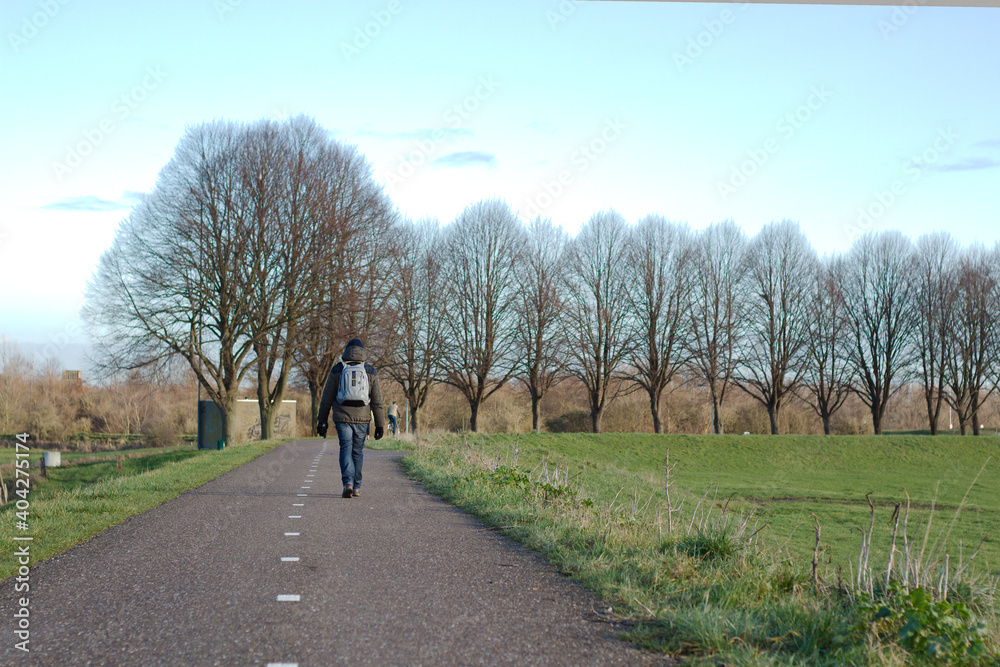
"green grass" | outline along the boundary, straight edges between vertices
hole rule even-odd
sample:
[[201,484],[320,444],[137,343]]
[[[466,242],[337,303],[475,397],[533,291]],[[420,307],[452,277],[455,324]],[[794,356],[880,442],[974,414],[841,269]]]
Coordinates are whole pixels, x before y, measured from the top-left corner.
[[[142,458],[122,459],[122,474],[117,473],[116,460],[50,469],[48,480],[31,480],[37,484],[28,494],[27,532],[14,527],[21,518],[15,503],[9,503],[0,510],[0,544],[13,545],[15,536],[31,535],[31,564],[47,559],[132,516],[148,510],[210,480],[271,450],[284,440],[270,440],[231,447],[222,451],[181,448],[170,451],[157,449]],[[11,547],[0,560],[0,581],[16,573],[18,566]],[[10,473],[4,477],[9,491],[13,494]]]
[[[733,494],[758,506],[757,514],[768,524],[768,530],[797,557],[811,557],[814,541],[813,513],[818,517],[831,555],[841,564],[856,556],[860,538],[855,528],[869,526],[870,510],[865,495],[870,492],[877,507],[876,521],[888,522],[895,502],[905,502],[904,488],[911,497],[911,521],[919,514],[926,515],[932,502],[938,507],[933,520],[940,525],[950,520],[977,473],[991,459],[979,481],[972,489],[950,539],[956,555],[960,544],[965,552],[976,547],[983,536],[987,537],[978,559],[1000,570],[1000,438],[982,436],[978,439],[949,436],[722,436],[614,434],[538,434],[520,438],[525,447],[521,467],[537,465],[540,457],[570,462],[571,474],[584,473],[588,490],[606,497],[624,487],[627,494],[637,490],[644,499],[664,486],[664,456],[669,446],[674,479],[673,490],[698,499],[709,489],[722,502]],[[513,447],[511,437],[497,439],[498,452]]]
[[[118,475],[116,458],[112,456],[106,460],[74,464],[73,460],[85,457],[72,457],[62,466],[47,469],[47,475],[36,488],[40,498],[49,498],[60,492],[87,486]],[[172,451],[155,451],[136,456],[137,452],[126,452],[131,458],[122,458],[121,462],[122,470],[121,475],[128,476],[140,474],[151,471],[171,463],[177,463],[200,455],[197,449],[186,448]]]
[[[878,503],[870,564],[875,572],[884,572],[889,549],[891,505],[908,490],[911,496],[910,535],[924,537],[917,523],[931,513],[916,506],[936,501],[930,540],[950,530],[948,544],[956,563],[960,544],[965,560],[983,533],[1000,534],[1000,440],[950,437],[683,436],[560,434],[534,434],[525,436],[452,437],[421,447],[403,461],[409,472],[435,492],[478,515],[508,535],[543,553],[610,603],[616,615],[636,624],[627,637],[646,647],[676,655],[691,664],[908,664],[915,660],[898,638],[905,616],[901,607],[893,622],[873,620],[875,613],[848,583],[861,544],[860,529],[868,529],[870,518],[866,492]],[[961,582],[952,581],[952,601],[963,595],[973,613],[989,622],[988,640],[996,647],[997,625],[990,583],[1000,561],[996,540],[990,537]],[[668,535],[664,497],[664,455],[670,447],[673,505],[684,502]],[[818,590],[814,590],[810,570],[815,532],[812,513],[820,520],[825,551]],[[954,512],[984,463],[993,459],[969,493],[964,512]]]
[[[196,445],[189,443],[173,446],[87,452],[73,451],[60,451],[60,458],[64,466],[83,459],[107,458],[113,460],[119,455],[129,456],[188,450],[196,451]],[[15,461],[15,446],[0,448],[0,465],[8,465]],[[44,451],[56,451],[49,449],[37,449],[33,443],[29,442],[29,460],[34,468],[42,458]]]

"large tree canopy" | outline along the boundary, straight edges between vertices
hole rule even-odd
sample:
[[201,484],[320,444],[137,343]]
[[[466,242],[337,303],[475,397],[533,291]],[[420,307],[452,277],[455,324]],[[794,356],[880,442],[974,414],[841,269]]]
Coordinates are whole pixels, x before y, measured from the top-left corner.
[[[252,378],[258,390],[263,438],[268,436],[275,405],[279,405],[304,331],[315,337],[304,342],[315,347],[318,338],[342,335],[329,316],[331,300],[337,298],[340,311],[351,311],[353,303],[334,288],[344,277],[329,271],[346,245],[365,267],[372,261],[367,232],[381,232],[392,220],[392,206],[372,180],[370,168],[354,148],[340,145],[311,119],[296,117],[285,123],[264,120],[249,124],[215,121],[188,129],[153,189],[123,222],[88,288],[84,315],[98,344],[98,355],[108,370],[158,366],[177,356],[186,360],[209,396],[226,414],[226,436],[231,436],[233,405],[244,380]],[[371,293],[352,285],[350,295]],[[314,330],[302,325],[315,322]]]

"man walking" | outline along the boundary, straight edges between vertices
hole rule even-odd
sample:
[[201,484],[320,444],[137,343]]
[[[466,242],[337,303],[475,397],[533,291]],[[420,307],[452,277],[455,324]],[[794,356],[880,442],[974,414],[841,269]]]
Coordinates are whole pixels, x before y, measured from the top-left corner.
[[394,400],[387,410],[387,415],[390,427],[390,431],[393,436],[398,434],[397,420],[398,418],[398,405]]
[[325,384],[319,409],[317,429],[318,434],[325,438],[328,430],[327,418],[329,414],[335,425],[340,445],[340,462],[344,498],[359,497],[362,480],[363,450],[373,414],[375,422],[374,439],[381,439],[384,433],[385,419],[382,394],[376,369],[366,362],[366,354],[362,341],[356,338],[349,341],[342,355],[342,360],[332,368]]

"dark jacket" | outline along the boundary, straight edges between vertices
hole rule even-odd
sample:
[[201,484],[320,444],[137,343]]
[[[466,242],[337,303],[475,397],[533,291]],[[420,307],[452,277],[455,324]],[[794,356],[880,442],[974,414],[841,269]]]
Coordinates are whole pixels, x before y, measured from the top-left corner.
[[340,405],[336,400],[344,367],[344,361],[366,362],[366,352],[362,346],[348,346],[342,356],[342,361],[337,363],[331,370],[324,387],[318,415],[318,423],[328,423],[327,416],[332,423],[370,423],[373,414],[376,427],[385,428],[386,420],[382,394],[376,369],[365,362],[365,369],[368,376],[370,391],[370,404],[359,406]]

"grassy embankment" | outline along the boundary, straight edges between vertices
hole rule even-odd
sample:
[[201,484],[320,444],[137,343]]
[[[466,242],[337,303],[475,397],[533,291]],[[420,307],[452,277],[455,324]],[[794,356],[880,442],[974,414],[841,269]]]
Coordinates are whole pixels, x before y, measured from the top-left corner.
[[[615,615],[634,623],[627,637],[647,647],[668,652],[691,664],[876,664],[996,664],[998,629],[995,603],[1000,546],[1000,439],[947,437],[689,436],[545,434],[524,436],[446,437],[420,448],[404,460],[409,472],[436,492],[547,557],[609,602]],[[671,520],[667,521],[664,460],[668,446],[671,460]],[[891,579],[909,586],[884,588],[890,550],[894,553]],[[859,555],[870,533],[865,576],[858,580]],[[812,573],[817,520],[822,531],[815,580]],[[928,599],[906,593],[915,587],[930,594]],[[893,518],[896,502],[902,502],[898,522]],[[979,554],[963,569],[982,540]]]
[[[13,537],[31,535],[31,564],[47,559],[132,516],[148,510],[210,480],[271,450],[283,441],[269,440],[231,447],[221,451],[194,449],[188,446],[168,449],[130,450],[121,453],[121,473],[118,472],[118,456],[114,453],[61,453],[63,467],[49,469],[47,478],[41,478],[36,467],[40,452],[31,452],[32,488],[28,495],[28,514],[24,517],[18,515],[12,471],[3,476],[12,500],[0,510],[0,544],[14,544]],[[0,559],[0,581],[17,572],[17,563],[13,557]],[[14,458],[14,448],[0,450],[0,461],[9,467]],[[25,518],[29,530],[18,530],[16,524]],[[75,465],[73,461],[86,461]]]

